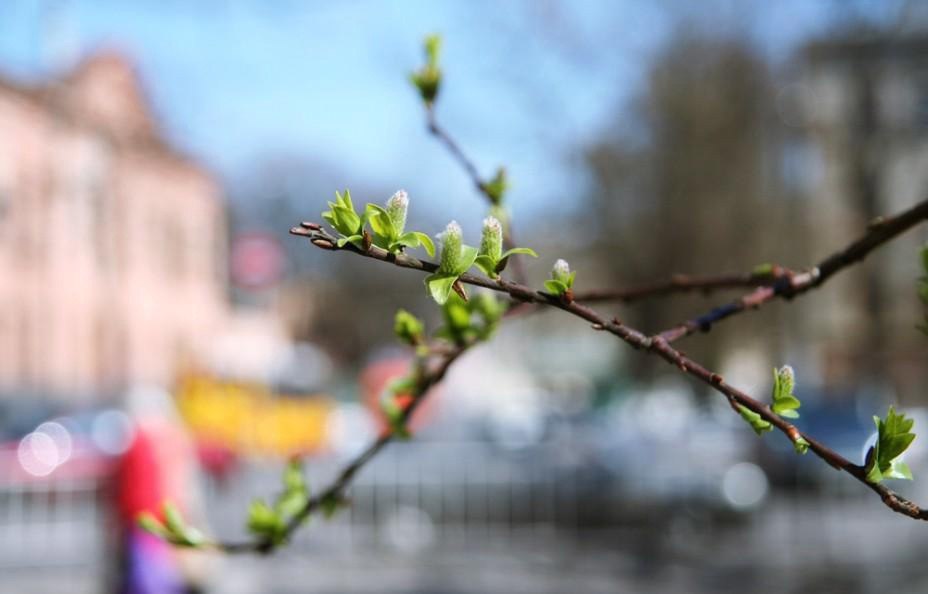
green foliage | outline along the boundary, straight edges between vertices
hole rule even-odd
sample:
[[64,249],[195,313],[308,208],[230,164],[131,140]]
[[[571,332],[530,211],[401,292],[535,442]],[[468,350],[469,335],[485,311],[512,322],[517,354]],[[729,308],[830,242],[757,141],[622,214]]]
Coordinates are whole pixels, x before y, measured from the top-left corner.
[[404,309],[399,309],[395,316],[394,327],[394,331],[398,339],[407,344],[415,346],[422,342],[424,334],[424,324],[416,317]]
[[441,39],[439,35],[434,34],[426,37],[424,41],[424,46],[426,61],[425,65],[410,74],[410,80],[417,89],[421,98],[427,107],[431,107],[437,97],[442,81],[442,74],[439,64],[439,57],[441,46]]
[[349,242],[360,248],[363,242],[363,229],[365,222],[364,216],[357,213],[352,202],[349,190],[346,189],[343,195],[336,191],[336,202],[328,202],[330,209],[321,215],[342,237],[338,239],[338,247],[342,247]]
[[547,280],[544,284],[547,290],[551,293],[558,296],[562,296],[572,289],[576,272],[570,272],[568,263],[562,259],[558,259],[553,266],[551,274],[551,279]]
[[247,527],[250,532],[266,541],[276,545],[283,543],[286,539],[287,533],[287,525],[302,513],[309,500],[309,490],[304,479],[301,466],[299,460],[291,460],[285,469],[282,478],[283,490],[278,496],[273,507],[260,498],[253,500],[249,508]]
[[179,511],[173,503],[165,501],[162,507],[164,523],[149,512],[141,512],[136,519],[140,527],[152,534],[172,544],[185,547],[196,548],[205,543],[205,539],[201,531],[187,525]]
[[499,277],[499,273],[504,270],[511,256],[521,254],[537,257],[536,253],[528,248],[513,248],[504,252],[502,251],[503,241],[503,234],[502,225],[499,220],[492,216],[488,216],[483,223],[483,233],[475,264],[479,268],[489,277],[495,279]]
[[490,338],[495,331],[506,309],[506,305],[491,292],[480,292],[466,302],[457,295],[453,293],[443,306],[442,311],[445,324],[435,333],[439,338],[443,338],[457,344],[465,344]]
[[792,367],[788,365],[784,365],[778,370],[774,368],[774,379],[771,410],[782,417],[794,419],[800,417],[797,411],[801,405],[800,401],[793,393],[795,385],[794,373]]
[[912,431],[914,420],[906,418],[904,413],[898,415],[890,405],[886,418],[881,420],[877,415],[873,417],[877,430],[877,439],[875,445],[871,447],[867,454],[866,461],[867,481],[877,483],[887,478],[894,479],[912,479],[912,474],[908,466],[897,458],[906,451],[916,436]]
[[801,436],[797,436],[793,443],[795,451],[799,454],[806,454],[810,446],[809,442]]
[[419,376],[417,370],[393,381],[388,385],[380,401],[380,407],[392,435],[400,439],[408,439],[412,436],[406,424],[406,407],[400,405],[400,398],[405,396],[414,398],[418,397]]
[[439,267],[436,272],[426,277],[424,281],[430,295],[438,304],[444,305],[453,291],[455,282],[474,264],[478,254],[477,248],[462,244],[462,231],[460,227],[455,221],[451,221],[447,226],[445,231],[439,236],[442,242],[442,246]]
[[495,205],[501,205],[505,194],[509,187],[507,174],[505,168],[500,167],[494,176],[490,181],[483,184],[483,189],[491,201]]
[[330,209],[321,215],[340,235],[337,241],[338,248],[350,243],[360,249],[365,249],[364,242],[365,227],[369,226],[372,232],[371,240],[373,244],[395,254],[405,248],[424,248],[431,258],[435,253],[435,247],[431,238],[425,233],[417,231],[406,231],[405,226],[408,207],[408,198],[406,192],[402,190],[395,193],[387,202],[386,208],[376,204],[368,203],[361,214],[357,213],[351,200],[350,192],[346,190],[343,195],[336,192],[336,202],[328,202]]
[[[793,369],[787,364],[778,369],[774,369],[774,382],[772,392],[772,402],[771,409],[773,413],[786,418],[799,418],[797,411],[801,404],[799,400],[793,393],[795,385],[795,379]],[[773,429],[773,424],[765,419],[759,414],[742,405],[738,405],[738,411],[741,416],[759,436]],[[799,454],[805,454],[810,446],[809,442],[800,435],[796,435],[792,440],[795,451]]]
[[771,423],[765,420],[757,413],[742,405],[738,405],[738,410],[743,419],[750,425],[757,435],[761,435],[765,432],[771,431],[773,427]]
[[773,272],[773,265],[770,263],[763,263],[754,267],[751,274],[758,276],[770,276]]
[[423,247],[430,256],[434,256],[435,251],[434,244],[427,234],[415,231],[405,233],[405,224],[408,204],[405,192],[400,191],[388,200],[386,208],[373,204],[366,204],[365,215],[373,233],[373,244],[392,253],[396,253],[406,247],[414,248]]

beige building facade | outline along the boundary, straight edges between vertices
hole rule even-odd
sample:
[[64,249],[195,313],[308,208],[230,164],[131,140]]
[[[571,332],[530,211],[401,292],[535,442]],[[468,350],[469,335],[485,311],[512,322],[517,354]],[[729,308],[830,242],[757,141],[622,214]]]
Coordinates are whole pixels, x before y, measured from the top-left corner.
[[208,172],[170,148],[161,137],[138,77],[129,62],[119,54],[101,53],[88,58],[63,78],[38,87],[25,87],[0,80],[0,394],[35,393],[74,400],[88,400],[116,394],[135,382],[170,386],[181,366],[204,360],[212,339],[228,317],[225,208],[218,184]]

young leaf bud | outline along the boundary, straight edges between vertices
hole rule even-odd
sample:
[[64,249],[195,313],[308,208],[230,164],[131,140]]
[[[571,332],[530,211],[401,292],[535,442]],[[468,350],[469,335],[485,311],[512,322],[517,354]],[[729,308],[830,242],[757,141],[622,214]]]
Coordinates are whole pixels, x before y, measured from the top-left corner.
[[553,266],[551,274],[551,278],[567,285],[569,285],[570,277],[570,271],[568,263],[562,259],[558,259]]
[[445,231],[441,233],[437,236],[442,245],[440,258],[439,271],[446,274],[453,274],[458,268],[461,260],[462,238],[462,229],[456,221],[451,221],[446,227]]
[[414,346],[420,343],[423,337],[424,327],[421,321],[403,308],[397,311],[395,318],[394,330],[398,339],[407,344]]
[[396,231],[397,236],[402,235],[405,228],[408,206],[408,198],[407,193],[403,190],[399,190],[387,200],[386,206],[386,210]]
[[777,372],[777,380],[784,396],[791,396],[793,393],[795,382],[794,369],[789,365],[783,365]]
[[502,226],[499,220],[492,216],[489,216],[483,220],[483,232],[479,252],[479,254],[489,256],[495,263],[501,258],[502,252]]

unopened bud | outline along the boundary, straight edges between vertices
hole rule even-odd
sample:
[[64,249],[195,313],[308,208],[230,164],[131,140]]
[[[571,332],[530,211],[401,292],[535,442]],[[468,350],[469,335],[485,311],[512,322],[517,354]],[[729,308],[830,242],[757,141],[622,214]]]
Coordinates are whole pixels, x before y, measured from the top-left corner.
[[451,221],[446,227],[445,231],[436,236],[441,242],[442,246],[440,259],[439,270],[444,273],[453,273],[457,268],[461,258],[462,242],[462,231],[460,225],[455,221]]
[[498,261],[502,254],[502,226],[499,220],[491,215],[483,220],[483,232],[479,252],[482,255],[486,255],[492,258],[494,262]]
[[558,259],[553,266],[551,274],[552,279],[559,281],[569,286],[570,276],[570,271],[568,263],[562,259]]
[[786,395],[792,395],[795,383],[794,369],[789,365],[783,365],[777,372],[777,377],[780,384]]
[[399,190],[387,200],[386,206],[386,210],[396,231],[397,235],[401,235],[405,228],[408,206],[408,198],[407,193],[403,190]]

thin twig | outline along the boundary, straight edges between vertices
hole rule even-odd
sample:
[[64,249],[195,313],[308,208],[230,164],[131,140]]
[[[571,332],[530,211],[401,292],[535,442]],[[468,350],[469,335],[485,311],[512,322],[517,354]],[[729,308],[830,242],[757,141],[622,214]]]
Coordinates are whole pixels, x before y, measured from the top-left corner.
[[[458,143],[438,122],[435,116],[433,108],[429,107],[426,111],[427,127],[430,133],[443,144],[452,156],[461,166],[470,178],[478,192],[482,194],[490,205],[494,205],[496,201],[489,190],[487,182],[483,179],[474,163],[463,150]],[[520,282],[526,282],[524,265],[520,258],[512,258],[512,271],[515,278]],[[510,249],[516,247],[512,226],[507,224],[503,226],[505,231],[503,239],[505,249]]]
[[633,286],[608,289],[598,289],[574,292],[574,300],[587,303],[616,301],[626,303],[630,303],[646,299],[684,293],[699,293],[708,294],[719,290],[750,287],[770,286],[783,276],[791,272],[786,269],[775,265],[769,272],[736,273],[702,276],[675,274],[670,279]]
[[918,203],[909,209],[889,218],[880,218],[870,223],[866,233],[848,246],[821,261],[818,265],[802,273],[791,273],[780,276],[771,286],[762,286],[732,302],[719,306],[700,316],[683,322],[658,334],[665,340],[670,343],[697,332],[707,332],[717,323],[732,316],[751,309],[757,309],[777,298],[789,299],[818,287],[836,273],[851,265],[864,259],[870,252],[928,218],[928,200]]
[[[347,464],[327,487],[309,499],[303,507],[291,518],[286,526],[284,537],[280,542],[286,542],[307,518],[328,501],[338,501],[343,499],[345,492],[358,472],[396,437],[389,431],[384,433]],[[412,401],[402,414],[402,424],[409,420],[415,411],[426,398],[429,390],[442,380],[453,362],[475,343],[458,346],[441,355],[439,362],[419,376]],[[227,553],[246,553],[250,552],[269,553],[280,545],[270,540],[252,540],[254,541],[213,543],[212,547]]]

